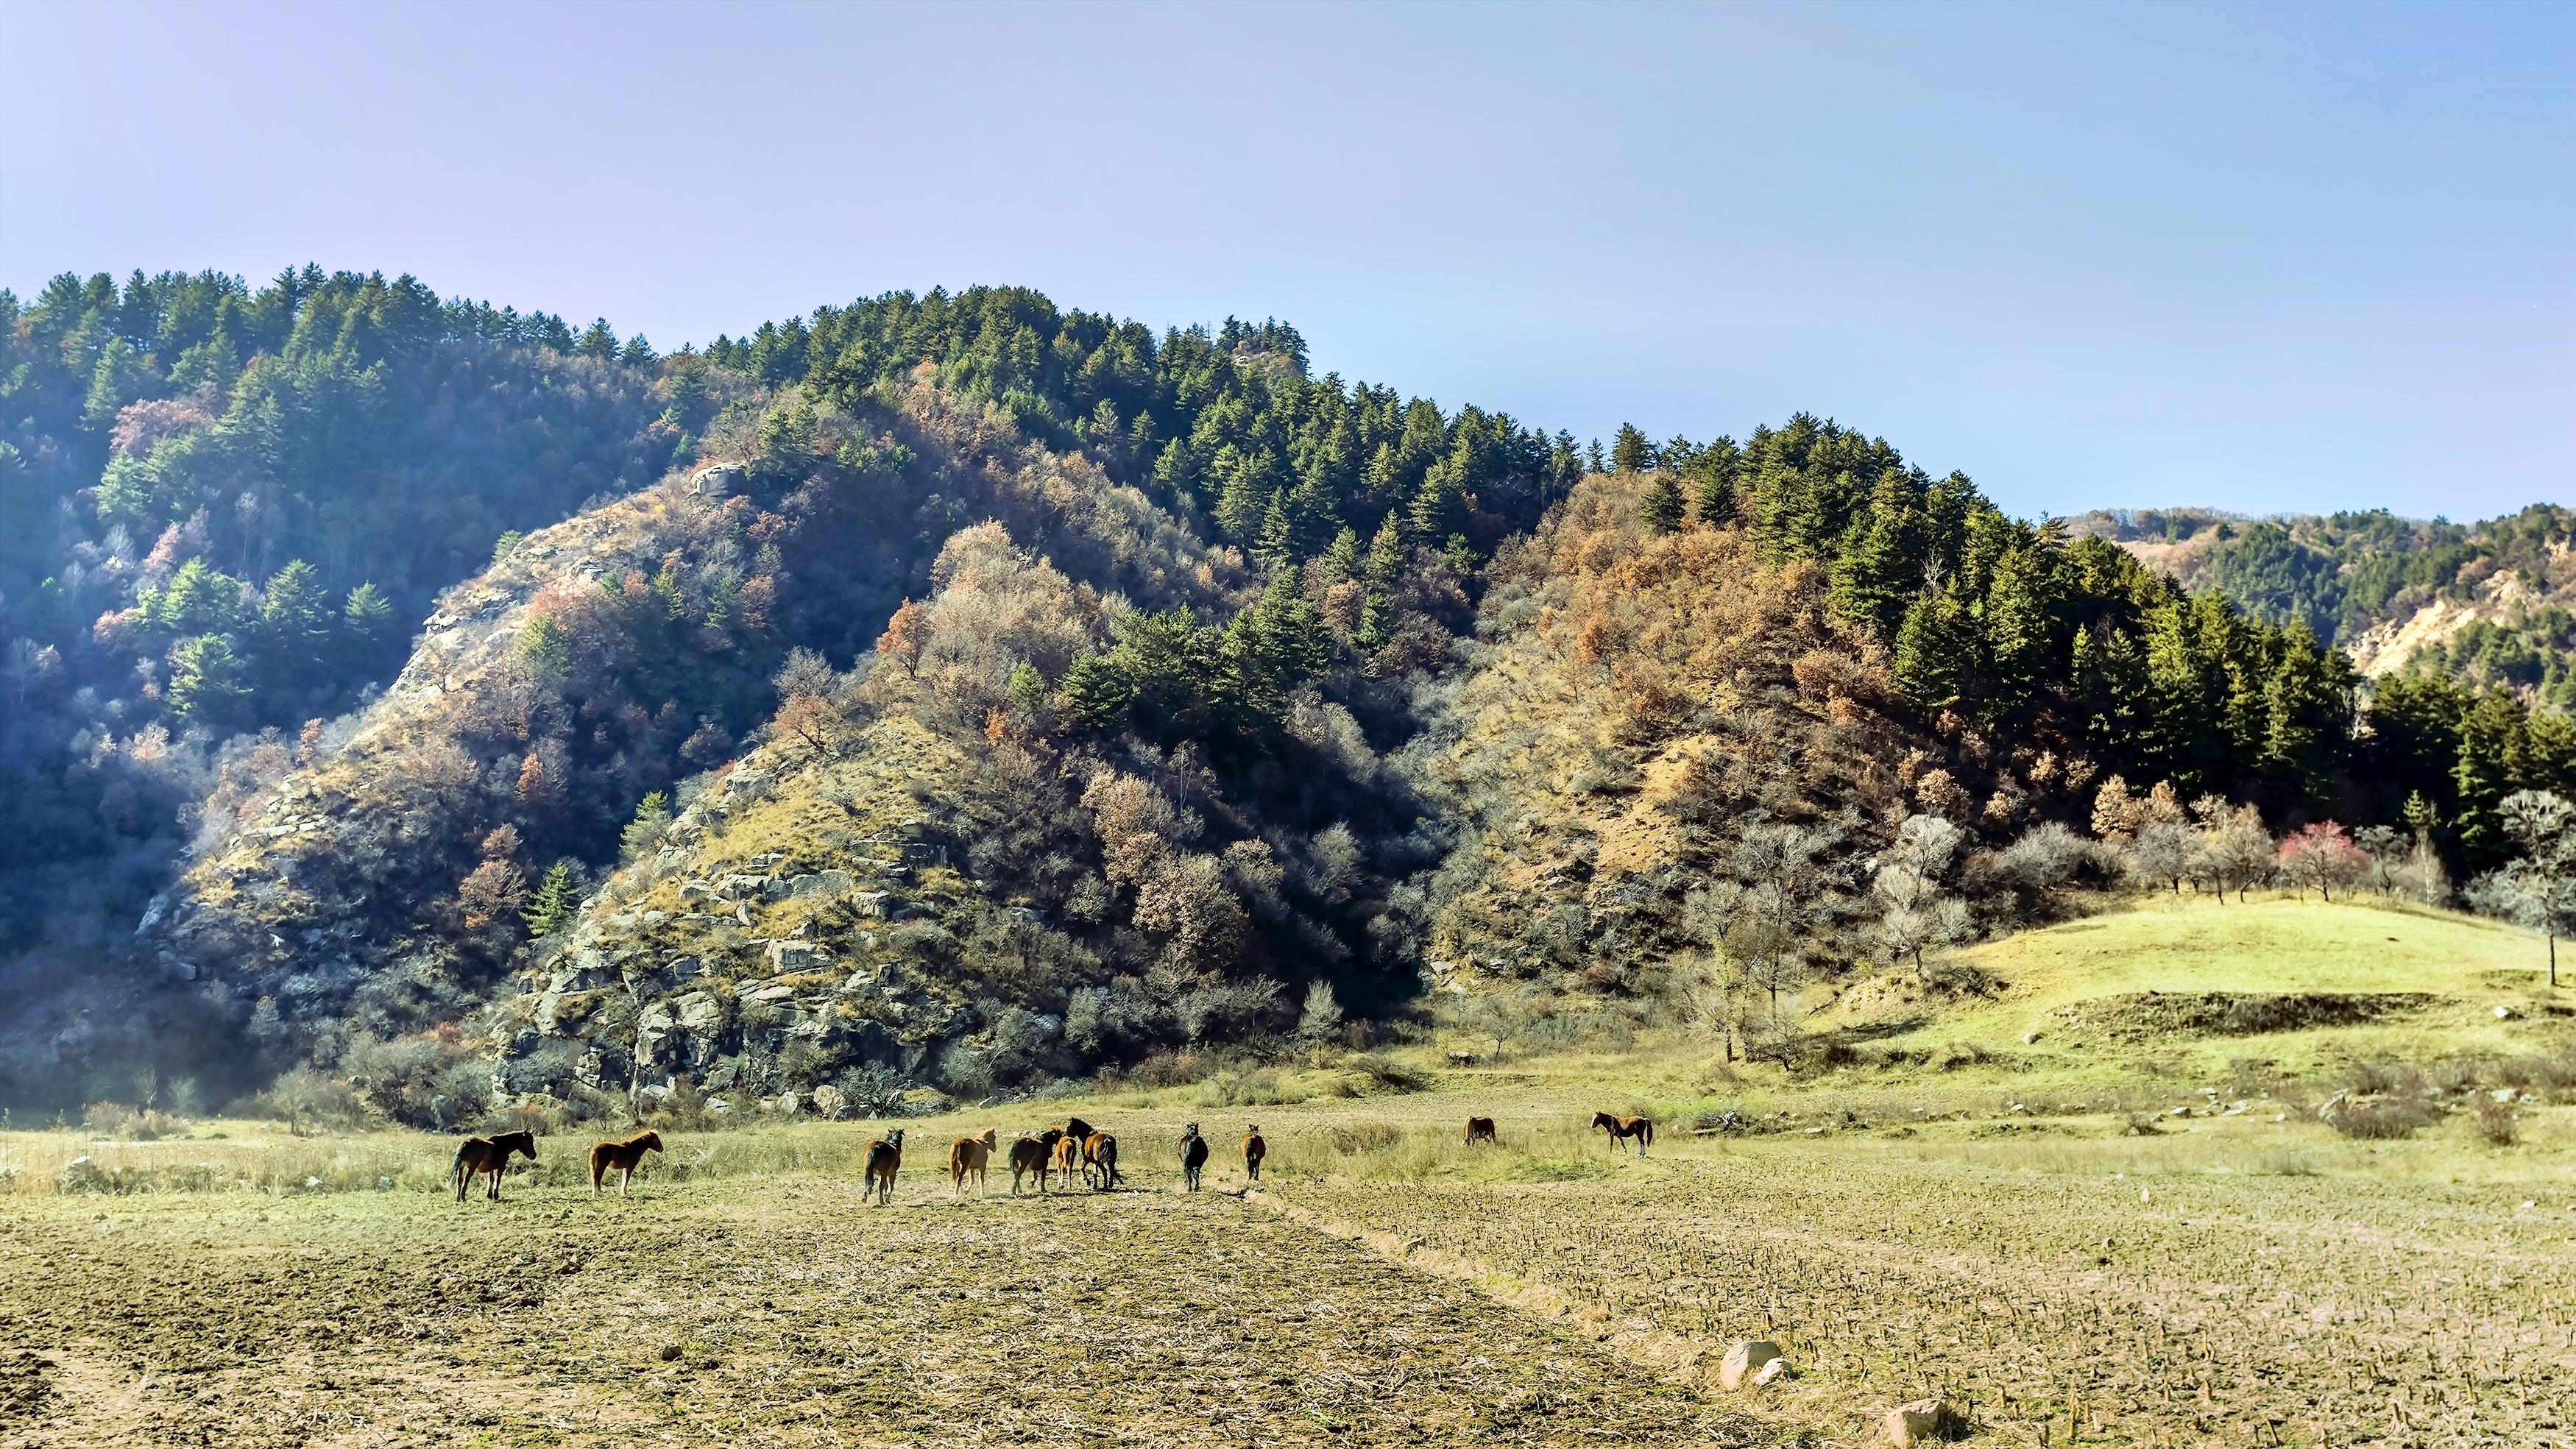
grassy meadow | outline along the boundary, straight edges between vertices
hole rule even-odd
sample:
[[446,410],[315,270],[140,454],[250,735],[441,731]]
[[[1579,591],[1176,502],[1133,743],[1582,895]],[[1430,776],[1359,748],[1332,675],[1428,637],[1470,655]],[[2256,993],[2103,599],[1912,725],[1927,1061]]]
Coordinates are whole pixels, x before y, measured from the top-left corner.
[[[906,1171],[891,1209],[858,1202],[860,1155],[881,1124],[804,1122],[674,1134],[627,1201],[591,1197],[580,1161],[590,1135],[548,1137],[495,1204],[444,1196],[450,1140],[396,1131],[299,1138],[267,1124],[222,1121],[161,1142],[103,1143],[69,1131],[0,1132],[0,1419],[10,1443],[267,1442],[599,1442],[911,1443],[1030,1434],[1139,1442],[1872,1444],[1891,1404],[1942,1394],[1994,1445],[2576,1446],[2576,1069],[2576,1038],[2531,937],[2442,912],[2287,899],[2150,904],[1961,952],[1983,991],[1951,995],[1898,973],[1812,1012],[1812,1028],[1856,1047],[1796,1080],[1687,1036],[1453,1064],[1449,1041],[1134,1090],[909,1120]],[[1072,1112],[1120,1135],[1128,1191],[1011,1199],[1007,1174],[954,1202],[941,1167],[948,1140],[991,1125],[1007,1137]],[[2122,1013],[2145,994],[2402,998],[2402,1010],[2324,1026]],[[1720,1392],[1717,1360],[1742,1338],[1780,1343],[1795,1375],[1753,1393]],[[1641,1160],[1583,1128],[1592,1110],[1654,1115],[1660,1138]],[[2407,1104],[2409,1130],[2359,1135],[2319,1116],[2339,1099]],[[1181,1194],[1172,1146],[1192,1121],[1218,1145],[1206,1193]],[[1261,1184],[1246,1181],[1235,1143],[1256,1122],[1273,1148]],[[1460,1141],[1469,1112],[1500,1120],[1499,1146]]]

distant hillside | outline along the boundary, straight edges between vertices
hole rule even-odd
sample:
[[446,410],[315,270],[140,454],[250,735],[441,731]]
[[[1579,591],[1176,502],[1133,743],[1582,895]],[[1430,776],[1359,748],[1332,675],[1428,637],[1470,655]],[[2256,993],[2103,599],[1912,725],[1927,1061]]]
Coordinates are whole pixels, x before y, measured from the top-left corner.
[[[1799,980],[1836,979],[2066,914],[2124,884],[2236,886],[2297,826],[2322,870],[2361,861],[2423,894],[2504,857],[2498,805],[2516,788],[2576,789],[2576,728],[2510,692],[2392,681],[2360,715],[2351,663],[2307,622],[2192,594],[2112,541],[2006,517],[1962,475],[1928,476],[1885,441],[1802,414],[1736,438],[1583,446],[1502,415],[1309,373],[1300,335],[1276,322],[1157,332],[1011,288],[878,296],[665,357],[612,331],[435,298],[417,282],[300,271],[256,291],[225,277],[60,280],[27,307],[0,293],[0,507],[12,509],[0,627],[10,638],[0,1102],[38,1107],[258,1089],[338,1093],[396,1120],[443,1125],[507,1108],[598,1116],[670,1094],[1020,1092],[1107,1070],[1171,1076],[1208,1051],[1270,1052],[1415,1021],[1425,992],[1459,990],[1510,1013],[1721,995],[1749,1050],[1780,1048]],[[2214,524],[2202,553],[2256,576]]]
[[2477,686],[2502,686],[2563,711],[2576,703],[2576,558],[2576,513],[2551,505],[2534,505],[2516,514],[2471,524],[2406,520],[2381,511],[2254,520],[2196,509],[2093,512],[2071,521],[2075,528],[2114,540],[2193,591],[2219,590],[2260,618],[2301,622],[2348,651],[2363,675],[2426,671]]

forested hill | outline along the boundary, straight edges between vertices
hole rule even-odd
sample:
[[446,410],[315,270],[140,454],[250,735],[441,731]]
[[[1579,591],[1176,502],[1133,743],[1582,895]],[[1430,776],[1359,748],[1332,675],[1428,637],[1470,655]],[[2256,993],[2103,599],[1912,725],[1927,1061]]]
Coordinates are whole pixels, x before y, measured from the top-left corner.
[[[129,1099],[136,1068],[186,1069],[227,1093],[294,1064],[409,1121],[506,1088],[594,1111],[611,1087],[687,1077],[754,1089],[989,1090],[1406,1010],[1454,945],[1537,964],[1566,992],[1623,992],[1758,828],[1786,828],[1850,868],[1946,824],[1975,852],[2183,809],[2248,803],[2272,823],[2413,821],[2464,867],[2491,863],[2501,793],[2576,776],[2576,740],[2508,692],[2383,689],[2381,728],[2359,729],[2352,666],[2312,628],[2193,595],[2109,540],[2006,518],[1963,476],[1929,477],[1882,440],[1806,416],[1706,443],[1622,433],[1608,454],[1495,413],[1311,373],[1300,335],[1278,322],[1157,331],[1010,288],[877,296],[665,356],[610,329],[437,298],[417,282],[305,270],[256,290],[224,276],[59,279],[25,305],[0,293],[0,634],[10,641],[0,853],[0,1101]],[[1800,948],[1857,957],[1884,946],[1825,932]]]
[[2576,703],[2576,561],[2576,512],[2536,503],[2515,514],[2469,524],[2404,519],[2382,511],[2251,519],[2199,509],[2098,511],[2071,521],[2076,528],[2115,540],[2194,591],[2219,590],[2261,618],[2300,622],[2351,652],[2371,676],[2399,672],[2445,676],[2474,686],[2503,686],[2563,711]]

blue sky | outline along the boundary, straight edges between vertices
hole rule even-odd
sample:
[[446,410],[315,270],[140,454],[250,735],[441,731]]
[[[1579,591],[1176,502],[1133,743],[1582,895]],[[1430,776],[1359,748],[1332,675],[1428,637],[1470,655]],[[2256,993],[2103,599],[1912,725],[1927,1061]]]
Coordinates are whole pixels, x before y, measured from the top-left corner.
[[665,348],[886,289],[1010,281],[1156,325],[1276,314],[1304,331],[1318,367],[1605,438],[1621,421],[1700,438],[1808,409],[1885,436],[1930,469],[1962,468],[2018,513],[2195,502],[2253,512],[2377,506],[2464,519],[2576,494],[2576,9],[2552,5],[1311,7],[10,6],[0,100],[0,283],[27,295],[54,272],[213,267],[263,278],[292,263],[412,272],[442,291],[610,321]]

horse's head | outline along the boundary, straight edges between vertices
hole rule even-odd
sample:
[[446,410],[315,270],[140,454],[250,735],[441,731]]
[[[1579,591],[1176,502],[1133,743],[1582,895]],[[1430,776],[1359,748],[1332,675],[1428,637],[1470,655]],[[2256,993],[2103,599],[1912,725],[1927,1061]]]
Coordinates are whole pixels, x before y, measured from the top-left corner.
[[638,1147],[660,1153],[665,1149],[657,1131],[648,1130],[637,1139]]
[[1615,1130],[1617,1124],[1611,1114],[1597,1111],[1593,1116],[1591,1126],[1595,1128],[1605,1128]]
[[1187,1123],[1184,1128],[1184,1139],[1197,1138],[1200,1134],[1199,1124]]
[[901,1150],[905,1133],[903,1129],[893,1129],[888,1132],[885,1139],[889,1146]]

